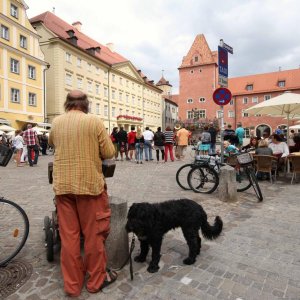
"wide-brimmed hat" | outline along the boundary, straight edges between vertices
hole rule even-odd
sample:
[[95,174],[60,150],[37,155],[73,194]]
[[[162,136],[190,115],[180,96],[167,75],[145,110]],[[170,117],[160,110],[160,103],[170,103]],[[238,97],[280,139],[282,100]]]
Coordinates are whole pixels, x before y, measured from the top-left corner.
[[179,124],[178,124],[173,128],[176,130],[177,130],[181,129],[181,125]]

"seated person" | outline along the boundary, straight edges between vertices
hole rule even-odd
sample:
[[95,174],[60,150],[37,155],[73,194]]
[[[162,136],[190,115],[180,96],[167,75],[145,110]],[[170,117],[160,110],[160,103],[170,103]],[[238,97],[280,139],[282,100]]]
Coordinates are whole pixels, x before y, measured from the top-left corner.
[[224,141],[223,146],[224,144],[224,156],[228,156],[233,155],[239,153],[239,149],[235,146],[229,143],[229,141]]
[[300,152],[300,133],[296,133],[295,135],[294,133],[293,139],[294,145],[289,147],[289,148],[290,153],[296,152]]
[[272,149],[273,153],[273,155],[283,158],[288,156],[289,154],[289,150],[287,145],[284,141],[283,143],[281,137],[277,134],[273,134],[272,137],[272,141],[269,145],[269,148]]
[[265,139],[263,139],[258,142],[258,146],[255,151],[255,154],[260,155],[273,155],[273,153],[272,149],[268,147],[269,145],[268,141]]
[[250,140],[249,144],[242,147],[241,150],[255,150],[258,146],[258,138],[254,136],[255,137],[251,137]]

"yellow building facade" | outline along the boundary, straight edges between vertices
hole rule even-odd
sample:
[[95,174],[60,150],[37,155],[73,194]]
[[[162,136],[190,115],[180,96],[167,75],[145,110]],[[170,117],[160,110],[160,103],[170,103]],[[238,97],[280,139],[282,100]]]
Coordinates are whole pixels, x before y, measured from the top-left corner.
[[30,24],[26,14],[27,5],[24,1],[10,0],[12,1],[0,0],[0,25],[1,29],[0,38],[0,123],[6,123],[17,129],[21,129],[28,120],[37,123],[44,122],[44,104],[45,100],[44,95],[44,73],[46,69],[46,64],[44,60],[44,56],[39,45],[39,36]]
[[114,51],[112,44],[102,45],[81,32],[81,23],[77,22],[70,25],[52,13],[47,12],[31,19],[30,22],[40,36],[40,45],[47,61],[51,66],[47,73],[46,89],[47,109],[47,121],[51,123],[54,117],[63,113],[64,109],[63,105],[68,92],[74,89],[81,90],[87,94],[90,102],[89,112],[100,116],[109,132],[115,127],[123,126],[125,130],[130,130],[131,125],[143,128],[148,126],[154,130],[162,124],[162,103],[161,96],[162,90],[157,87],[143,75],[141,71],[136,69],[132,63]]

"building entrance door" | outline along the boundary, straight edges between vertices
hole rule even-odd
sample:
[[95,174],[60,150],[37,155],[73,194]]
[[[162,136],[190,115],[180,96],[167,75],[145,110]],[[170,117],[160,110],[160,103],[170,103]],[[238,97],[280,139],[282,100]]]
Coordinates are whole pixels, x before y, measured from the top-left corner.
[[262,136],[263,138],[263,133],[266,132],[267,132],[268,136],[270,136],[271,132],[271,127],[265,124],[261,124],[257,126],[256,131],[256,135],[258,138],[259,140]]

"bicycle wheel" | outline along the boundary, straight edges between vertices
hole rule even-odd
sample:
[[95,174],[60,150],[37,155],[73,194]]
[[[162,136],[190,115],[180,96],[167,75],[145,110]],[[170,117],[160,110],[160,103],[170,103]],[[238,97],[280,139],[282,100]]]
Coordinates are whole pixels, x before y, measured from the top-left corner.
[[251,187],[251,183],[248,174],[247,176],[246,168],[245,168],[241,166],[237,169],[236,170],[236,178],[237,188],[237,192],[241,192],[245,191]]
[[211,193],[215,191],[219,184],[219,177],[216,171],[213,169],[209,167],[205,166],[195,166],[189,171],[188,176],[188,182],[190,187],[194,192],[201,193]]
[[248,168],[247,167],[247,171],[249,175],[249,179],[251,183],[251,184],[253,187],[256,195],[259,201],[259,202],[263,201],[263,196],[259,185],[255,175],[252,169]]
[[187,179],[188,173],[190,170],[194,165],[192,164],[185,164],[178,169],[176,173],[176,181],[179,186],[183,189],[185,190],[189,190],[191,189],[188,183]]
[[24,245],[27,239],[29,232],[29,223],[27,215],[21,207],[12,201],[0,198],[0,266],[4,266],[12,259],[17,255]]

